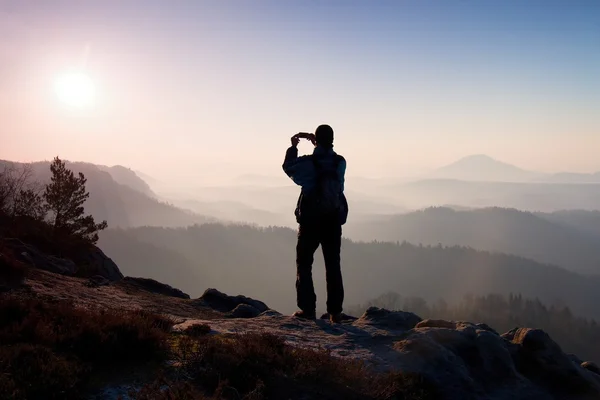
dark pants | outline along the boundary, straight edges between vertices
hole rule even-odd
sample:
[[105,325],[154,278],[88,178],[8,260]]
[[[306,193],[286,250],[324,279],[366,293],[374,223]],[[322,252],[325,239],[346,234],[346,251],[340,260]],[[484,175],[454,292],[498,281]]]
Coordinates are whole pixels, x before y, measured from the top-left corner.
[[314,312],[316,308],[316,298],[312,276],[312,266],[315,252],[320,244],[321,245],[324,257],[326,270],[327,298],[327,312],[331,314],[341,313],[344,293],[340,262],[340,257],[342,226],[337,223],[322,223],[315,225],[300,225],[298,235],[296,263],[297,267],[297,279],[296,283],[297,297],[297,304],[300,309],[306,312]]

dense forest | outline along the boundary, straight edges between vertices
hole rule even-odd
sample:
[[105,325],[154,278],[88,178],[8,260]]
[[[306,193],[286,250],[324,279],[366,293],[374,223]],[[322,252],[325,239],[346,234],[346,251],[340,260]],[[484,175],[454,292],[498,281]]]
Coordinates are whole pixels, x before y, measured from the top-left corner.
[[596,362],[600,362],[600,326],[596,320],[574,316],[569,307],[563,306],[545,305],[539,299],[525,298],[520,294],[504,296],[496,294],[489,294],[485,296],[464,296],[462,300],[453,306],[441,299],[433,303],[429,303],[421,297],[404,297],[395,292],[387,292],[363,304],[349,307],[348,312],[358,316],[370,306],[380,307],[395,310],[411,311],[423,318],[428,318],[458,321],[468,321],[476,323],[485,323],[501,334],[517,327],[531,327],[545,330],[567,353],[583,355],[588,359]]
[[406,241],[417,244],[434,245],[441,243],[448,246],[466,246],[485,251],[496,251],[530,258],[539,262],[554,264],[575,272],[600,275],[600,232],[596,225],[600,219],[596,212],[587,212],[533,213],[497,207],[472,210],[456,210],[445,207],[435,207],[405,214],[384,216],[363,223],[350,224],[346,232],[349,237],[358,240]]

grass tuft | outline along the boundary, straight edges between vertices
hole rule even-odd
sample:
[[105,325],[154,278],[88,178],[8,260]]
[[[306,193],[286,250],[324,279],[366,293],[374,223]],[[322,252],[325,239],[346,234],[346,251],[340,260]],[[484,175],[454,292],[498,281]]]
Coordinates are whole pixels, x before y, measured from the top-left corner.
[[183,332],[185,334],[189,336],[196,337],[206,335],[210,333],[212,328],[208,325],[204,324],[195,324],[186,328]]
[[21,284],[26,276],[27,270],[26,266],[17,260],[12,250],[3,244],[0,238],[0,292],[8,290]]
[[296,348],[286,344],[281,338],[267,333],[247,333],[229,337],[217,336],[187,337],[179,342],[175,355],[181,362],[182,378],[169,381],[162,380],[148,385],[137,393],[132,393],[132,397],[139,400],[180,398],[261,400],[278,398],[295,399],[435,399],[437,391],[433,385],[420,376],[400,373],[377,374],[361,362],[334,357],[327,351],[318,351]]
[[93,372],[125,362],[140,362],[164,359],[168,354],[169,349],[167,339],[172,322],[166,318],[143,312],[105,311],[77,308],[68,303],[62,302],[51,304],[35,300],[20,300],[8,298],[0,302],[0,398],[29,399],[47,399],[76,397],[81,383]]

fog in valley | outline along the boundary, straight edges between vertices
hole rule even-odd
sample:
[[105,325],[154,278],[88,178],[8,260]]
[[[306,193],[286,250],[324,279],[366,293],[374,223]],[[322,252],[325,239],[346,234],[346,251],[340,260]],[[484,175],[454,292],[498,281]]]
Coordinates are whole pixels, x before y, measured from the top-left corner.
[[[520,181],[503,180],[492,167],[499,165],[490,158],[477,156],[462,160],[458,164],[479,163],[479,174],[487,167],[493,171],[488,180],[469,181],[454,165],[439,171],[453,170],[456,175],[434,178],[416,177],[410,181],[397,183],[374,179],[347,179],[347,191],[351,218],[343,229],[342,263],[346,290],[346,303],[350,307],[364,303],[391,290],[407,297],[420,297],[431,303],[442,300],[452,304],[460,302],[465,295],[516,294],[539,299],[549,305],[568,306],[578,315],[600,318],[600,310],[594,300],[600,292],[600,210],[595,209],[595,191],[600,191],[600,183],[548,182],[557,176],[525,173]],[[107,220],[109,228],[100,234],[100,247],[116,261],[126,275],[150,277],[182,289],[193,296],[200,296],[205,289],[212,287],[230,293],[239,293],[262,299],[276,309],[289,314],[295,309],[295,246],[297,225],[293,213],[299,190],[286,176],[240,176],[238,180],[221,185],[177,187],[157,183],[142,172],[119,166],[110,167],[77,162],[67,164],[86,175],[91,196],[85,208],[95,217]],[[325,296],[323,257],[318,250],[313,274],[322,312]],[[33,163],[34,174],[41,180],[49,180],[48,163]],[[415,190],[423,187],[434,188],[452,202]],[[502,190],[507,196],[477,188],[508,188]],[[403,200],[412,194],[421,201],[408,204]],[[543,208],[533,198],[546,198]]]

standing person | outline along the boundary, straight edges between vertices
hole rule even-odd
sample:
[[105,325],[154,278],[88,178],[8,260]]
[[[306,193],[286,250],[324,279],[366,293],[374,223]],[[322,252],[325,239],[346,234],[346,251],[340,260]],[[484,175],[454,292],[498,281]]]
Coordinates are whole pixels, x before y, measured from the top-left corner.
[[[296,282],[297,304],[300,310],[294,313],[296,317],[306,319],[316,319],[316,298],[312,276],[312,266],[315,252],[321,244],[325,262],[327,291],[327,310],[333,323],[341,323],[344,293],[340,261],[342,226],[347,221],[348,207],[344,192],[346,162],[344,158],[333,151],[334,132],[329,125],[320,125],[314,133],[298,133],[291,138],[291,147],[287,149],[283,167],[284,172],[297,184],[302,187],[295,212],[299,228],[296,252],[297,278]],[[312,154],[298,157],[297,145],[302,137],[312,142],[315,148]]]

